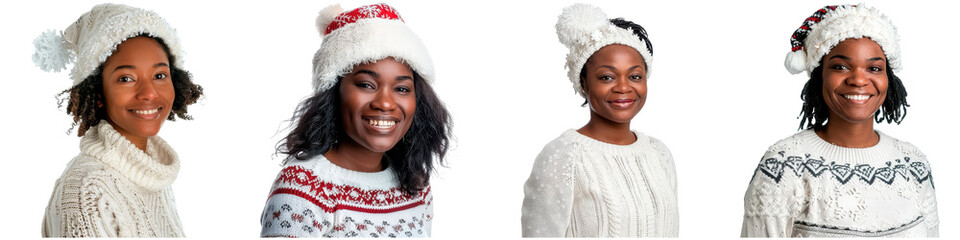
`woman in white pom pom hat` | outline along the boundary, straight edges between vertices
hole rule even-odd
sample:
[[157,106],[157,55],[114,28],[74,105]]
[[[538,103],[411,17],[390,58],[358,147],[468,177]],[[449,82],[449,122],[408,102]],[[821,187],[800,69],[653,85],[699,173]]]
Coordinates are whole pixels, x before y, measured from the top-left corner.
[[756,169],[744,198],[744,216],[741,235],[747,237],[833,237],[856,236],[919,237],[937,236],[939,223],[933,178],[925,155],[916,147],[874,129],[872,124],[884,121],[900,123],[906,114],[906,92],[901,81],[894,73],[900,70],[900,50],[897,30],[889,19],[874,8],[861,5],[840,5],[821,8],[803,22],[791,38],[792,48],[785,61],[786,68],[793,74],[807,71],[809,79],[802,92],[803,108],[800,127],[802,131],[780,141],[769,148]]
[[433,215],[433,199],[429,181],[434,165],[434,158],[441,162],[448,148],[450,121],[447,111],[431,87],[435,77],[431,59],[424,45],[405,23],[396,10],[385,4],[373,4],[344,12],[337,4],[321,10],[316,25],[322,36],[322,43],[313,60],[313,78],[314,94],[301,103],[294,115],[295,126],[278,147],[278,152],[288,155],[283,167],[271,189],[261,216],[261,237],[430,237]]
[[74,125],[79,127],[81,153],[70,162],[56,184],[44,217],[42,235],[48,237],[184,237],[177,212],[171,185],[178,173],[180,164],[176,152],[164,141],[156,135],[165,120],[174,120],[176,116],[188,120],[187,105],[195,103],[202,94],[202,88],[192,82],[190,74],[182,69],[182,51],[174,30],[155,12],[117,4],[102,4],[94,7],[60,34],[54,31],[46,32],[35,40],[37,50],[32,60],[45,71],[59,71],[65,69],[67,64],[74,63],[70,74],[74,85],[61,94],[67,94],[67,113],[73,115]]
[[646,85],[653,61],[652,47],[644,29],[635,23],[618,18],[609,20],[601,9],[589,5],[575,4],[564,9],[556,25],[559,40],[571,50],[567,57],[568,76],[575,90],[590,108],[590,120],[584,127],[567,131],[546,145],[535,161],[532,172],[524,187],[525,196],[522,211],[522,231],[524,237],[676,237],[678,233],[677,193],[674,162],[668,149],[660,140],[630,129],[630,122],[645,104],[647,90]]

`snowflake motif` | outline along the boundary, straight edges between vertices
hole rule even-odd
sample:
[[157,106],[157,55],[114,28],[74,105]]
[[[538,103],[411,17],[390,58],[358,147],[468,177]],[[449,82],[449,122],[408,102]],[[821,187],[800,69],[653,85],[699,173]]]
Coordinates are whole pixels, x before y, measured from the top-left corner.
[[377,5],[370,5],[359,8],[359,13],[364,16],[369,18],[370,17],[375,17],[379,15],[380,13],[380,7],[383,7],[379,4]]

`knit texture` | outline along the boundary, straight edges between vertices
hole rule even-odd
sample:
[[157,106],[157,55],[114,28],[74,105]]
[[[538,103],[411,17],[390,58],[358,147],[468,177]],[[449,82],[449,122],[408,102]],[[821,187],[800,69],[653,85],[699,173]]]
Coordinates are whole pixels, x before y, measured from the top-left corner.
[[433,214],[433,198],[429,186],[414,196],[409,195],[400,190],[400,183],[392,169],[372,173],[358,172],[342,168],[330,162],[322,154],[309,160],[291,160],[286,163],[273,185],[261,216],[261,237],[430,237]]
[[43,237],[180,237],[184,236],[176,208],[173,192],[170,186],[175,179],[180,167],[178,157],[172,148],[158,136],[148,138],[146,153],[137,148],[104,120],[97,125],[89,130],[82,138],[80,145],[81,153],[70,162],[56,184],[44,216],[42,231]]
[[569,130],[546,145],[536,159],[532,172],[524,187],[525,196],[522,208],[522,232],[525,237],[678,237],[677,185],[674,161],[667,147],[656,139],[634,131],[637,141],[629,145],[616,145],[602,142],[583,135],[574,130]]
[[778,142],[767,150],[756,170],[744,198],[744,217],[741,235],[747,237],[840,237],[846,236],[931,237],[938,236],[939,223],[933,178],[925,155],[909,143],[895,139],[878,131],[880,139],[876,146],[865,148],[847,148],[834,145],[823,140],[812,130],[805,130]]

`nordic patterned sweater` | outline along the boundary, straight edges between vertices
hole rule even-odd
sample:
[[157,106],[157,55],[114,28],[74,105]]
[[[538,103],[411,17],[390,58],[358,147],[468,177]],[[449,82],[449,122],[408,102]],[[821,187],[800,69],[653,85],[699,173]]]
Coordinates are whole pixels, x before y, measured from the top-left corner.
[[896,139],[877,131],[880,139],[876,145],[868,148],[845,148],[828,143],[815,134],[813,130],[805,130],[778,142],[769,148],[759,163],[744,197],[744,217],[741,235],[745,237],[847,237],[851,236],[926,237],[938,236],[938,219],[933,178],[926,157],[914,145]]
[[73,159],[57,181],[44,216],[42,231],[44,237],[184,237],[177,211],[171,184],[177,176],[180,165],[176,152],[158,136],[148,138],[146,152],[137,148],[105,121],[101,121],[85,133],[80,142],[80,154]]
[[628,145],[618,145],[601,142],[570,129],[546,145],[536,159],[530,176],[524,186],[525,195],[522,207],[522,233],[525,237],[678,237],[678,218],[676,177],[673,159],[667,147],[656,139],[634,131],[638,141]]
[[358,172],[342,168],[332,163],[321,154],[309,160],[289,160],[279,174],[272,187],[261,217],[261,237],[430,237],[433,214],[433,199],[429,186],[414,196],[409,195],[400,190],[399,181],[391,167],[379,172]]

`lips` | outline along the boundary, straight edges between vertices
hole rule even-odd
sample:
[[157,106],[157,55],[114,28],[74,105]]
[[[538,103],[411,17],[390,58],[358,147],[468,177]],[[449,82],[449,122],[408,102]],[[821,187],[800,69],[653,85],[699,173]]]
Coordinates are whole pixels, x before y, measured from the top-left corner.
[[149,120],[154,119],[158,117],[161,109],[163,108],[161,107],[152,107],[154,108],[149,108],[129,109],[128,112],[139,118]]
[[839,94],[841,97],[851,102],[860,104],[865,103],[873,97],[875,96],[871,94],[861,93],[847,93],[845,94]]
[[391,130],[396,126],[399,121],[400,120],[396,118],[391,116],[369,116],[365,117],[362,117],[366,125],[371,127],[377,130]]
[[626,109],[632,105],[637,101],[634,99],[614,99],[616,100],[607,101],[612,104],[615,108]]

